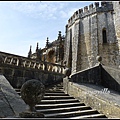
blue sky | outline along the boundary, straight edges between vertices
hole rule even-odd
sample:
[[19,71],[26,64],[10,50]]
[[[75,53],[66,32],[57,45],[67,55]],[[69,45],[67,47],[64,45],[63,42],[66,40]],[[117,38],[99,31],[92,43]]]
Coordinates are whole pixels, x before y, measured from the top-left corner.
[[50,2],[44,1],[24,1],[26,2],[20,1],[14,1],[16,2],[10,1],[11,2],[5,1],[0,1],[0,51],[18,55],[27,57],[30,46],[31,44],[32,48],[32,53],[34,53],[37,45],[37,41],[39,44],[39,48],[44,48],[45,46],[47,37],[49,38],[49,42],[51,42],[57,39],[58,35],[58,31],[61,31],[62,35],[65,35],[65,27],[68,21],[68,20],[75,11],[79,9],[89,5],[92,3],[94,4],[95,1],[48,1]]

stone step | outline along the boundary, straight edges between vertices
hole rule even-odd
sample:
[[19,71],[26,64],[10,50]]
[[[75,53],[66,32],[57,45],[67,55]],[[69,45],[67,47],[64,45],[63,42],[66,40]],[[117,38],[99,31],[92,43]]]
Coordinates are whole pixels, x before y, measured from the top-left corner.
[[50,88],[63,88],[62,84],[61,86],[55,85]]
[[[66,94],[62,91],[46,91],[45,95],[46,94],[57,94],[55,95],[60,94],[64,95]],[[20,94],[20,90],[14,90],[19,94]]]
[[13,89],[17,92],[20,92],[20,89],[16,88]]
[[45,95],[43,99],[44,100],[50,100],[55,99],[53,100],[60,99],[75,99],[73,97],[69,96],[47,96]]
[[47,114],[43,114],[46,116],[44,117],[51,118],[60,118],[71,117],[78,116],[87,115],[98,114],[98,111],[93,109],[91,110],[85,110],[79,111],[81,110],[69,112],[55,113]]
[[[39,112],[43,113],[45,115],[45,119],[54,118],[58,119],[61,118],[65,119],[69,118],[71,119],[88,118],[106,118],[106,116],[102,114],[101,114],[96,110],[92,109],[91,107],[87,106],[83,103],[82,103],[78,100],[73,97],[69,96],[69,95],[64,93],[63,88],[61,85],[61,84],[57,85],[53,85],[55,86],[48,88],[50,89],[46,89],[44,97],[40,102],[39,104],[35,105],[36,110]],[[16,91],[20,96],[20,89],[16,89]]]
[[35,105],[35,107],[38,111],[38,109],[43,109],[54,108],[58,108],[65,107],[63,108],[67,107],[70,107],[75,106],[73,107],[78,106],[85,106],[85,104],[84,103],[76,102],[74,103],[67,103],[53,104],[39,104]]
[[62,89],[51,89],[44,91],[50,93],[51,92],[60,93],[64,93]]
[[16,91],[19,95],[20,95],[20,91]]
[[61,108],[52,108],[46,109],[42,109],[36,110],[45,114],[52,112],[53,113],[67,112],[79,110],[90,110],[92,108],[88,106],[76,106],[68,107],[70,106],[66,107],[64,106]]
[[66,118],[69,119],[75,119],[88,118],[92,118],[90,119],[95,118],[108,118],[103,114],[97,113],[99,114],[86,115],[78,116],[68,118],[70,117]]
[[78,102],[78,100],[74,99],[62,99],[50,100],[46,100],[42,99],[40,103],[43,104],[50,104],[63,103],[72,103],[70,102],[74,103],[72,102]]
[[54,93],[45,93],[45,96],[70,96],[68,94],[62,93],[58,93],[52,92]]
[[[72,98],[74,97],[70,97],[68,94],[60,93],[45,93],[44,98],[46,99],[50,97],[52,98],[56,98],[54,97],[59,98],[61,95],[61,98],[65,97],[68,98]],[[20,92],[16,92],[19,94],[20,96]]]
[[63,87],[52,87],[54,88],[49,88],[52,89],[63,90]]

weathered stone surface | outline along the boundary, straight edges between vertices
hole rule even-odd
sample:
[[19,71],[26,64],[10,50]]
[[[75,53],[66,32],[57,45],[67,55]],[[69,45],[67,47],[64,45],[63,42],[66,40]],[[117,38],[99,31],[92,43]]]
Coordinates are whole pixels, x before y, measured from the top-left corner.
[[102,79],[102,85],[109,88],[114,90],[120,93],[120,70],[110,67],[104,66],[102,66],[102,70],[100,71],[102,71],[101,75]]
[[97,56],[96,59],[99,63],[100,62],[102,61],[102,57],[101,56]]
[[44,96],[45,92],[45,88],[43,84],[38,80],[34,79],[30,80],[29,80],[24,83],[21,88],[21,96],[22,98],[25,102],[27,104],[30,106],[29,110],[32,111],[37,111],[35,109],[35,105],[41,101]]
[[[41,80],[41,82],[45,85],[53,84],[53,83],[57,81],[61,81],[63,77],[64,77],[63,72],[65,66],[57,64],[35,60],[36,59],[29,59],[26,57],[16,55],[4,52],[0,52],[0,73],[4,74],[6,78],[14,88],[21,88],[21,87],[25,81],[32,79],[36,79]],[[51,77],[51,79],[48,78]]]
[[44,118],[44,114],[40,112],[33,112],[25,111],[27,112],[23,112],[18,115],[22,118]]
[[64,73],[65,77],[69,77],[71,74],[71,69],[70,68],[66,68],[64,71]]
[[105,88],[102,86],[92,85],[94,84],[79,83],[69,82],[69,80],[65,79],[64,78],[63,87],[66,93],[72,96],[89,106],[93,108],[98,110],[99,112],[104,114],[109,118],[120,118],[120,104],[119,99],[120,101],[120,97],[119,93],[116,92],[110,89],[106,88]]
[[19,116],[19,113],[25,111],[28,107],[25,103],[16,92],[5,77],[2,75],[0,75],[0,118],[13,117]]
[[[107,66],[111,66],[115,68],[119,69],[120,59],[119,52],[120,54],[120,26],[119,22],[120,20],[120,16],[119,12],[120,10],[120,6],[119,2],[106,2],[101,8],[99,5],[95,8],[92,8],[87,11],[82,12],[82,14],[78,9],[78,14],[73,14],[68,21],[68,23],[66,27],[65,52],[65,58],[67,65],[67,67],[69,67],[69,63],[72,63],[71,71],[73,75],[76,72],[95,66],[98,62],[96,58],[99,54],[102,58],[102,59],[101,63]],[[107,43],[103,43],[103,32],[104,28],[106,31],[106,39]],[[71,54],[71,59],[69,59],[69,58]]]
[[99,65],[97,65],[91,68],[83,70],[71,75],[71,77],[70,81],[84,83],[89,83],[94,84],[101,85],[101,70],[102,68],[100,63]]

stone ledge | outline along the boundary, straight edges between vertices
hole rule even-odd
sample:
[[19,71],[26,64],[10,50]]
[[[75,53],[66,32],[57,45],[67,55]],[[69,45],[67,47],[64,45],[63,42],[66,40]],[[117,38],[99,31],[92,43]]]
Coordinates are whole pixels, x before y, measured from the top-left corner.
[[[88,106],[89,106],[94,109],[98,110],[98,112],[99,112],[106,115],[109,118],[120,118],[120,102],[119,104],[120,97],[119,93],[116,92],[103,87],[104,86],[98,86],[90,84],[76,83],[70,82],[66,79],[64,79],[63,82],[63,86],[65,93],[66,93],[74,97],[79,100],[81,101],[79,102],[83,102]],[[107,90],[105,93],[105,89]]]
[[0,118],[11,118],[19,116],[19,113],[24,112],[28,107],[25,103],[21,98],[10,84],[6,78],[2,75],[0,75]]

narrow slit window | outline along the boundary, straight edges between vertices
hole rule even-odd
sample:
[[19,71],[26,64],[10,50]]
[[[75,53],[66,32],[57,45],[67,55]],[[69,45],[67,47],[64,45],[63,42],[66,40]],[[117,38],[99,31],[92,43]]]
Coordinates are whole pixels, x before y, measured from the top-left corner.
[[107,43],[107,38],[106,29],[103,29],[102,32],[103,39],[103,43]]

